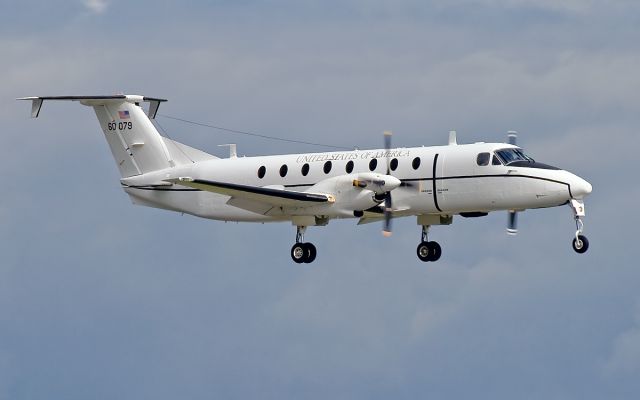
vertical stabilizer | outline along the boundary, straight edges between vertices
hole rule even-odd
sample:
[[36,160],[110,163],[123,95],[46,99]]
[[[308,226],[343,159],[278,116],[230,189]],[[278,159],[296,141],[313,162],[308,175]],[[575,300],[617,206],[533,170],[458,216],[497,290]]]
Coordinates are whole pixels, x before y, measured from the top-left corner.
[[111,151],[123,177],[128,177],[166,168],[173,166],[173,162],[164,142],[154,126],[141,107],[135,104],[126,102],[116,103],[95,104],[93,107]]
[[[66,96],[44,97],[26,97],[19,100],[32,100],[32,118],[38,117],[44,100],[65,100],[78,101],[84,105],[93,107],[108,144],[121,174],[123,178],[134,176],[174,166],[175,164],[165,142],[149,118],[154,118],[160,103],[167,100],[134,95],[115,95],[113,96]],[[146,114],[140,105],[143,102],[150,102],[149,115]]]

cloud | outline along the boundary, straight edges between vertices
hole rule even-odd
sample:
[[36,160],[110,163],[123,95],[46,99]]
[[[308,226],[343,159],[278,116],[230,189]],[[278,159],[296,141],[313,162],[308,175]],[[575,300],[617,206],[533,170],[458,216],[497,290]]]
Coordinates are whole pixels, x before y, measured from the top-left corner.
[[89,11],[95,14],[101,14],[105,12],[109,5],[108,1],[106,0],[84,0],[83,4]]
[[562,1],[554,0],[469,0],[469,3],[498,7],[514,7],[537,8],[558,11],[584,12],[590,9],[593,6],[594,0],[566,0]]
[[635,322],[633,326],[616,337],[612,346],[612,352],[607,362],[604,367],[604,372],[607,376],[626,375],[632,375],[636,376],[640,371],[640,304],[638,304],[635,317]]
[[[611,398],[599,378],[606,372],[625,388],[634,388],[640,364],[640,321],[620,311],[637,299],[635,255],[629,241],[639,221],[633,205],[640,195],[633,182],[638,77],[634,35],[608,28],[624,24],[604,13],[601,23],[589,24],[591,3],[541,1],[542,7],[572,10],[588,19],[537,26],[541,13],[514,21],[501,7],[536,8],[532,0],[485,0],[493,20],[473,19],[454,6],[439,14],[415,1],[418,17],[405,18],[401,9],[335,17],[320,13],[297,15],[295,6],[266,10],[250,2],[222,8],[206,5],[154,7],[132,3],[124,21],[140,19],[141,28],[158,33],[154,40],[137,44],[131,30],[95,25],[95,18],[77,18],[43,32],[0,38],[2,104],[4,181],[0,203],[1,239],[0,330],[0,398],[38,397],[41,392],[69,398],[121,396],[123,388],[134,397],[210,397],[253,397],[266,393],[279,398],[317,391],[316,398],[414,398],[435,391],[435,398],[464,398],[482,393],[484,397],[507,398],[526,392],[529,398]],[[591,252],[576,257],[568,245],[574,229],[569,208],[523,212],[520,236],[506,238],[502,212],[477,220],[457,219],[452,227],[435,227],[431,236],[445,247],[442,261],[424,266],[414,255],[420,232],[413,218],[397,220],[393,238],[383,241],[379,225],[355,227],[354,221],[339,221],[308,231],[307,238],[318,246],[319,258],[312,266],[294,266],[287,255],[295,233],[290,224],[223,224],[131,205],[119,187],[117,170],[91,110],[76,103],[47,103],[39,119],[29,120],[29,105],[12,98],[26,95],[109,94],[119,90],[170,98],[160,112],[247,130],[338,144],[379,145],[382,129],[394,129],[398,146],[445,143],[448,127],[458,128],[460,142],[503,139],[506,129],[519,129],[522,144],[540,159],[587,175],[596,189],[587,206]],[[178,140],[217,152],[216,143],[239,140],[241,153],[258,154],[305,150],[178,125],[159,120]],[[110,1],[83,1],[91,15],[108,12]]]

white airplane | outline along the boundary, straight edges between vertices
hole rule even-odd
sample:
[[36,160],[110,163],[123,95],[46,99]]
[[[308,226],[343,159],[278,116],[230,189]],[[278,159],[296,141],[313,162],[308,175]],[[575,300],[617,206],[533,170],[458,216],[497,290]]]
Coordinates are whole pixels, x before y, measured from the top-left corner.
[[[417,254],[421,261],[437,261],[441,255],[441,245],[428,239],[429,228],[434,225],[450,225],[454,215],[465,217],[482,217],[493,211],[508,211],[508,233],[516,234],[517,212],[528,209],[552,207],[568,204],[572,208],[576,226],[572,247],[578,253],[586,252],[590,243],[583,234],[584,197],[592,191],[592,186],[585,180],[567,171],[537,162],[515,145],[516,132],[508,132],[509,143],[481,143],[458,145],[454,131],[450,132],[448,146],[391,148],[391,132],[385,132],[385,149],[248,157],[237,157],[234,144],[228,158],[222,159],[160,135],[152,122],[163,99],[132,95],[76,96],[26,97],[18,100],[32,100],[32,117],[37,118],[44,100],[71,100],[93,107],[121,174],[121,186],[135,204],[164,209],[216,220],[259,222],[290,221],[297,229],[295,243],[291,249],[291,258],[297,263],[311,263],[316,257],[316,246],[303,240],[306,227],[327,225],[332,218],[359,218],[358,224],[380,221],[385,235],[391,234],[391,218],[415,216],[422,229]],[[147,114],[142,107],[142,102],[149,102]]]

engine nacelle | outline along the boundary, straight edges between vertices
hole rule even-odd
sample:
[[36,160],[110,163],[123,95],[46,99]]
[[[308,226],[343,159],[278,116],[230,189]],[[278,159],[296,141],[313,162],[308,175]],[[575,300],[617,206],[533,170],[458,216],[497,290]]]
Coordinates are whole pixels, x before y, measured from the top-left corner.
[[354,187],[367,188],[373,191],[377,194],[380,195],[390,191],[401,185],[401,181],[393,176],[374,173],[358,173],[352,183]]
[[307,190],[307,192],[329,194],[336,200],[332,204],[323,206],[323,212],[329,214],[349,216],[353,216],[353,212],[366,210],[381,203],[385,198],[379,195],[398,187],[401,182],[396,178],[392,176],[373,173],[361,173],[344,175],[326,179],[316,184]]

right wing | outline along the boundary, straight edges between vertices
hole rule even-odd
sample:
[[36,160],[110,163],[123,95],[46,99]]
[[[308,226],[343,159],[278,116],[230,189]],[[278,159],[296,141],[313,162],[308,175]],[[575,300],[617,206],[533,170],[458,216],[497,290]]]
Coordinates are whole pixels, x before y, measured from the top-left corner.
[[280,207],[306,207],[335,202],[335,198],[331,195],[262,187],[252,186],[223,182],[211,181],[186,177],[181,177],[176,179],[167,179],[166,181],[171,183],[229,196],[233,199],[244,200],[261,203],[266,205]]

